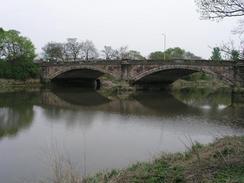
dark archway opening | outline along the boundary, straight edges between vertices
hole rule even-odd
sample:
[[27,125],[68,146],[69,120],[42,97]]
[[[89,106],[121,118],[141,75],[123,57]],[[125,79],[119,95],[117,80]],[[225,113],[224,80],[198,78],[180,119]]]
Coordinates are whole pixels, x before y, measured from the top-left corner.
[[93,89],[97,90],[101,88],[101,83],[99,79],[104,73],[103,73],[99,71],[87,69],[78,69],[74,70],[71,70],[63,73],[51,80],[51,82],[54,86],[67,87],[79,87],[84,88]]
[[192,74],[199,71],[190,70],[186,69],[168,69],[170,70],[165,70],[156,72],[148,75],[138,80],[134,83],[133,83],[137,90],[163,90],[168,89],[171,84],[177,80],[184,77]]
[[176,89],[180,89],[186,87],[207,87],[205,88],[212,87],[220,87],[218,88],[224,87],[229,85],[230,84],[225,81],[221,79],[220,81],[215,75],[204,72],[200,72],[196,70],[188,69],[184,69],[178,68],[180,69],[172,69],[164,70],[153,73],[141,78],[132,84],[136,85],[135,86],[137,90],[161,90]]

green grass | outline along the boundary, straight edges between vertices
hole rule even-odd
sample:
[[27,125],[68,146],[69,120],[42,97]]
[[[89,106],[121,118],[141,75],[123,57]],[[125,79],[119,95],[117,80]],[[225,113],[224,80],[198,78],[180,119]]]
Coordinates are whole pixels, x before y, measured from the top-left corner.
[[127,182],[142,183],[180,183],[189,182],[196,183],[194,182],[209,183],[211,182],[216,183],[244,183],[244,137],[224,137],[226,138],[219,139],[214,143],[204,146],[198,143],[193,143],[191,148],[185,153],[168,154],[164,154],[160,157],[150,162],[137,163],[126,169],[120,170],[113,170],[109,172],[103,172],[93,176],[87,177],[82,182],[93,183],[123,183]]

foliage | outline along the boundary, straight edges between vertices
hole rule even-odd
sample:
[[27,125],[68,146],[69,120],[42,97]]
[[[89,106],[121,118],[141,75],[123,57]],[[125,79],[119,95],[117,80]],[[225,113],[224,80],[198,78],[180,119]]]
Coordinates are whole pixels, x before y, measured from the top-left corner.
[[154,60],[164,60],[164,56],[166,60],[177,59],[187,59],[191,60],[195,59],[196,60],[200,60],[201,58],[202,57],[195,56],[193,53],[185,51],[185,50],[178,47],[174,47],[176,48],[170,48],[168,49],[164,52],[158,51],[154,52],[149,55],[149,59]]
[[25,80],[29,78],[37,78],[39,75],[39,67],[35,64],[33,62],[21,61],[13,64],[13,63],[6,61],[2,60],[1,62],[0,60],[0,78],[12,79],[21,80]]
[[198,73],[194,73],[190,75],[185,76],[184,79],[188,81],[193,81],[204,80],[208,81],[213,79],[212,76],[209,75],[203,72],[196,72]]
[[22,61],[33,61],[36,55],[35,54],[35,49],[32,43],[28,38],[21,36],[19,32],[15,30],[10,30],[6,31],[1,28],[0,29],[0,59],[2,59],[13,62],[21,60]]
[[240,55],[239,51],[235,50],[232,50],[231,53],[231,60],[236,61],[238,61],[240,57]]
[[128,59],[137,60],[145,60],[145,56],[144,58],[139,51],[131,50],[129,50],[128,55]]
[[219,47],[215,47],[214,49],[213,47],[212,55],[210,59],[214,61],[218,61],[222,60],[221,51]]
[[19,32],[14,30],[5,31],[1,27],[0,32],[0,78],[14,79],[23,80],[30,78],[33,78],[38,76],[39,71],[39,67],[35,64],[34,65],[33,60],[35,57],[35,49],[32,43],[28,38],[21,36]]
[[164,60],[164,52],[158,51],[154,52],[153,52],[149,55],[149,59],[152,60]]

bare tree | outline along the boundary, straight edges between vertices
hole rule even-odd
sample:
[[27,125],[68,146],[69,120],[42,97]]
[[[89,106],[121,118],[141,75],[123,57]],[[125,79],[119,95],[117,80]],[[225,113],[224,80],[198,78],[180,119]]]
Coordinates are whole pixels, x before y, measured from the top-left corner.
[[[227,17],[244,17],[244,0],[195,0],[200,12],[203,19],[207,19],[220,20]],[[239,56],[242,60],[244,57],[244,43],[243,39],[244,29],[244,19],[239,20],[239,25],[233,32],[233,33],[238,34],[240,39],[240,44],[239,49],[233,49],[233,46],[229,44],[222,46],[222,47],[221,51],[225,52],[229,57],[233,57],[233,52],[236,56],[237,54],[234,53],[239,53]]]
[[234,41],[231,41],[227,43],[223,43],[220,47],[221,53],[222,51],[225,55],[225,58],[229,60],[243,60],[244,58],[244,50],[243,43],[240,43],[240,44],[239,48],[235,46]]
[[121,47],[116,51],[116,55],[117,59],[123,60],[124,59],[129,59],[129,54],[128,47],[126,46],[122,47]]
[[102,49],[102,51],[105,55],[106,59],[110,60],[111,59],[121,60],[125,59],[138,60],[143,60],[146,58],[144,57],[140,54],[140,52],[133,50],[128,50],[128,47],[126,46],[120,47],[120,48],[115,50],[113,49],[109,46],[105,46],[103,51]]
[[87,60],[94,59],[98,58],[99,55],[96,48],[95,47],[95,46],[92,41],[86,40],[86,41],[82,43],[82,47],[81,49],[84,55],[86,61]]
[[67,53],[66,53],[64,44],[61,43],[51,42],[49,43],[48,43],[42,48],[43,52],[44,59],[50,60],[52,61],[56,60],[54,61],[65,61],[66,57],[67,57]]
[[80,56],[82,48],[82,44],[77,41],[77,38],[69,38],[68,37],[67,42],[65,45],[65,50],[66,50],[68,54],[68,58],[73,60],[76,61]]
[[239,24],[233,31],[234,34],[237,34],[241,36],[244,34],[244,19],[240,20],[239,19]]
[[237,17],[244,16],[244,1],[242,0],[195,0],[200,12],[203,19],[222,19],[226,17]]
[[111,60],[115,58],[116,54],[116,50],[115,50],[110,46],[104,46],[104,49],[102,51],[106,60]]

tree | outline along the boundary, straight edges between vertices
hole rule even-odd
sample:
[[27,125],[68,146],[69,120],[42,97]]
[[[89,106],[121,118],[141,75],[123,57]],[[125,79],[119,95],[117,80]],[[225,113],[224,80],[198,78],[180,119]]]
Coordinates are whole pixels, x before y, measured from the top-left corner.
[[110,46],[104,46],[104,50],[102,50],[102,51],[104,55],[106,60],[111,60],[115,58],[116,56],[116,50],[115,50]]
[[222,60],[221,51],[219,47],[215,47],[214,49],[213,47],[212,55],[210,59],[214,61],[218,61]]
[[165,51],[165,55],[167,56],[165,56],[167,60],[172,59],[184,59],[185,51],[185,50],[178,47],[174,47],[176,48],[170,48]]
[[185,52],[184,57],[185,59],[194,60],[201,60],[202,58],[193,54],[194,53],[189,52]]
[[135,60],[145,60],[145,56],[144,58],[139,51],[131,50],[129,50],[128,53],[128,59]]
[[67,56],[67,54],[65,50],[65,45],[61,43],[51,42],[49,43],[48,43],[42,48],[44,57],[45,59],[53,61],[52,60],[58,61],[61,60],[61,61],[65,61],[65,60]]
[[92,41],[86,40],[86,41],[82,43],[81,50],[83,52],[85,59],[85,60],[89,61],[87,60],[92,59],[98,58],[99,55],[96,48],[95,47],[95,46]]
[[27,61],[33,61],[36,55],[35,54],[35,50],[34,46],[31,41],[27,38],[20,35],[20,32],[19,32],[15,30],[10,30],[6,31],[1,28],[0,31],[0,59],[5,59],[8,61],[18,61],[22,60]]
[[164,56],[166,60],[177,59],[183,59],[194,60],[192,59],[198,60],[202,58],[200,57],[199,57],[190,52],[186,52],[185,50],[178,47],[174,47],[176,48],[170,48],[168,49],[164,52],[158,51],[154,52],[149,55],[149,59],[154,60],[164,60]]
[[239,51],[236,50],[232,50],[231,53],[231,60],[236,61],[238,61],[240,59],[240,55]]
[[116,55],[117,59],[123,60],[124,59],[129,59],[129,54],[128,47],[126,46],[122,47],[121,47],[116,51]]
[[11,30],[5,31],[4,29],[0,28],[0,61],[1,59],[0,66],[0,78],[14,79],[18,79],[24,80],[28,78],[33,78],[38,76],[39,72],[39,68],[35,63],[34,65],[33,60],[35,57],[35,49],[32,43],[28,38],[21,36],[19,32],[15,30]]
[[68,37],[67,42],[64,46],[66,47],[64,48],[67,53],[68,59],[71,59],[75,61],[77,60],[78,57],[79,59],[82,49],[83,45],[77,41],[77,38],[69,38]]
[[140,52],[133,50],[128,50],[128,48],[127,46],[121,47],[118,49],[114,49],[110,46],[104,46],[104,50],[101,51],[105,54],[104,55],[106,60],[116,59],[119,60],[127,59],[134,60],[142,60],[146,59],[140,54]]
[[[244,15],[244,1],[242,0],[195,0],[200,12],[203,19],[207,19],[220,20],[229,17],[243,17]],[[234,29],[233,33],[238,34],[239,34],[240,42],[240,47],[239,56],[240,58],[244,58],[244,43],[243,39],[244,29],[244,19],[239,20],[239,26]],[[231,50],[230,53],[223,49],[225,53],[225,54],[229,54],[228,58],[232,58]],[[223,47],[229,47],[227,46],[229,45],[225,46]],[[238,49],[234,49],[234,50],[238,50],[239,48]]]
[[163,60],[164,58],[164,52],[158,51],[150,53],[149,58],[151,60]]
[[242,0],[195,0],[200,12],[203,19],[222,19],[226,17],[237,17],[244,16],[244,1]]

